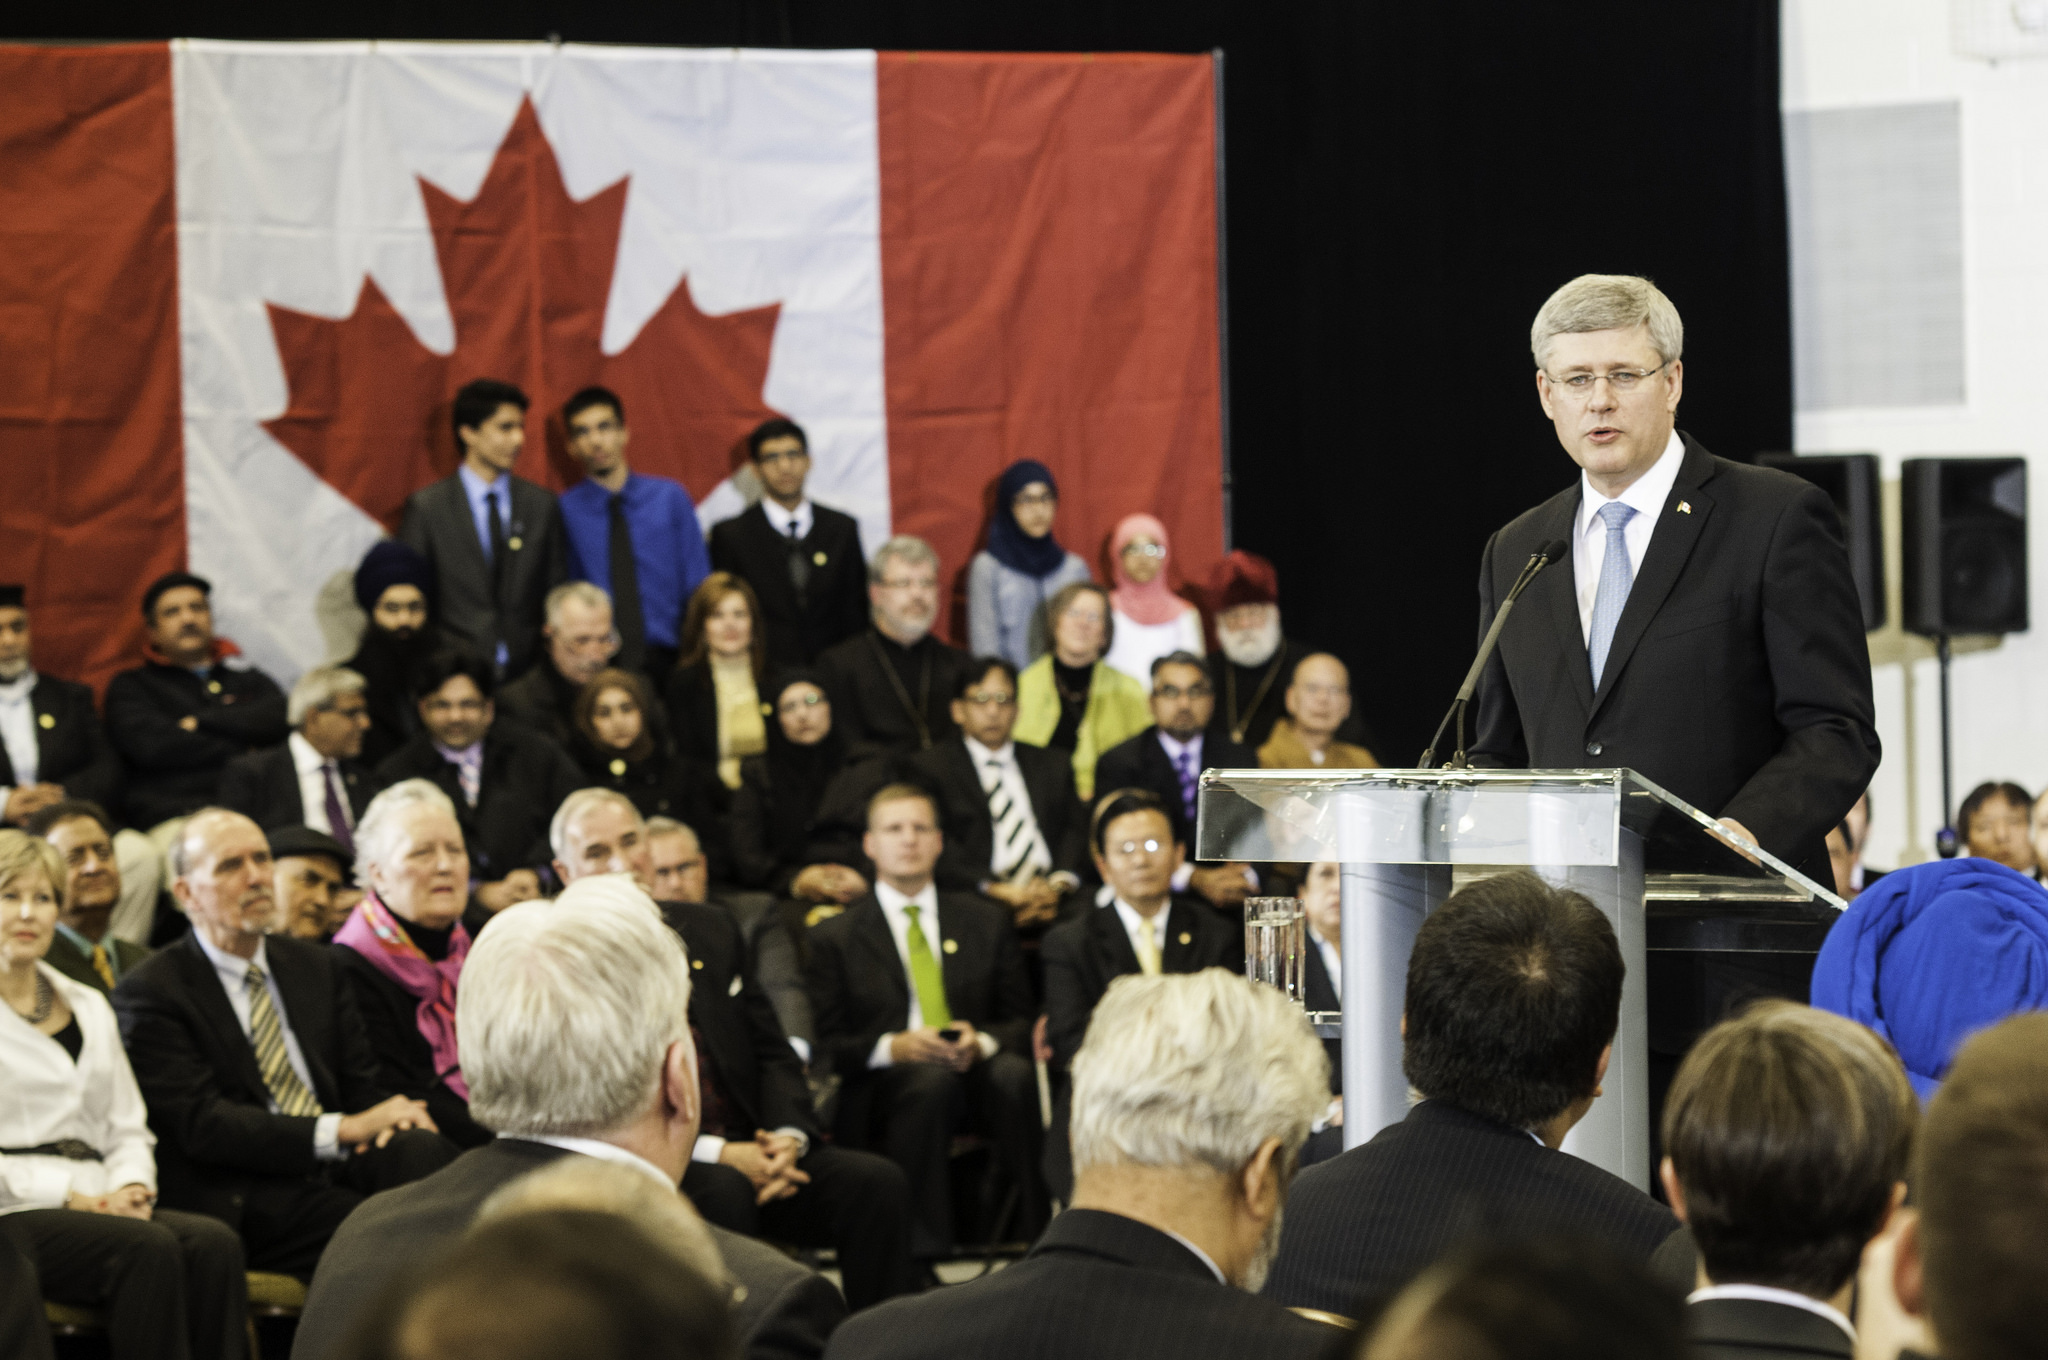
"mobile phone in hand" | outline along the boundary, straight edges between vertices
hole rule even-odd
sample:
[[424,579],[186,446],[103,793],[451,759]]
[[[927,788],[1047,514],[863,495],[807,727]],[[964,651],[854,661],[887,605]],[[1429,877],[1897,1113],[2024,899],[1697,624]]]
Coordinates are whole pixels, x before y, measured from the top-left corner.
[[949,1026],[938,1030],[938,1037],[949,1043],[956,1043],[961,1036],[961,1029]]

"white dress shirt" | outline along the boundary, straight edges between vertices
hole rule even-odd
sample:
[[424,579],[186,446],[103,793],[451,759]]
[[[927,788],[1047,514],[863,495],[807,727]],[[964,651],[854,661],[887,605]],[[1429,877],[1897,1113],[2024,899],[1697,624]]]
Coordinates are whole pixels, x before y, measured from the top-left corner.
[[1637,510],[1622,530],[1631,565],[1631,578],[1639,572],[1657,522],[1668,501],[1685,452],[1683,441],[1674,429],[1658,461],[1619,496],[1609,499],[1593,489],[1588,475],[1582,471],[1581,502],[1575,522],[1572,553],[1576,594],[1582,630],[1582,641],[1589,641],[1592,614],[1606,552],[1607,528],[1598,511],[1616,500]]
[[146,1109],[122,1045],[112,1007],[103,995],[39,963],[36,968],[70,1007],[83,1039],[77,1061],[51,1036],[42,1034],[11,1008],[0,1006],[0,1146],[33,1147],[76,1138],[102,1153],[101,1161],[76,1160],[58,1156],[0,1155],[0,1215],[27,1210],[64,1208],[70,1193],[96,1197],[133,1183],[155,1190],[154,1138],[147,1125]]
[[[919,998],[911,974],[908,935],[909,919],[903,909],[907,904],[920,907],[919,924],[933,957],[943,971],[943,945],[938,919],[937,889],[934,883],[928,881],[918,894],[907,896],[878,878],[874,891],[892,935],[908,992],[908,1013],[903,1032],[921,1029],[925,1023]],[[894,1062],[890,1044],[895,1032],[881,1035],[869,1056],[868,1067],[872,1069],[892,1066]],[[974,1035],[985,1059],[993,1057],[1001,1047],[994,1037],[977,1029]]]
[[765,495],[759,503],[765,514],[771,527],[784,539],[789,539],[791,524],[797,525],[797,538],[801,539],[807,537],[813,526],[814,517],[812,505],[806,497],[794,511],[786,509],[772,498]]
[[1133,951],[1142,962],[1144,952],[1141,943],[1148,931],[1155,949],[1162,960],[1166,943],[1170,903],[1162,906],[1149,921],[1119,896],[1113,900],[1112,907],[1116,912],[1131,943]]
[[[328,761],[296,730],[289,735],[287,744],[298,778],[304,825],[323,834],[334,835],[335,831],[328,816],[326,802],[329,782],[326,770]],[[333,788],[345,818],[349,817],[350,810],[344,789],[337,783]],[[339,779],[338,763],[335,778]]]
[[[247,989],[248,971],[252,963],[263,967],[264,983],[279,1019],[284,1044],[291,1067],[309,1093],[315,1090],[310,1070],[297,1041],[285,1003],[261,940],[253,957],[246,960],[218,949],[196,928],[192,937],[213,965],[243,1034],[251,1038],[252,1024]],[[314,1153],[321,1160],[339,1160],[347,1154],[339,1145],[338,1128],[343,1116],[342,1112],[326,1112],[315,1118]],[[267,1098],[271,1113],[278,1113],[274,1097]]]
[[0,737],[13,768],[16,784],[0,789],[0,809],[14,787],[28,787],[38,782],[39,766],[39,738],[30,696],[38,677],[31,668],[13,681],[0,684]]
[[1825,1318],[1841,1329],[1854,1346],[1857,1334],[1851,1320],[1827,1302],[1786,1289],[1752,1284],[1731,1284],[1700,1288],[1688,1295],[1687,1304],[1720,1299],[1738,1299],[1769,1302],[1801,1309]]
[[636,1153],[603,1141],[584,1137],[500,1132],[496,1137],[536,1142],[632,1168],[652,1177],[670,1192],[678,1191],[675,1182],[660,1168]]

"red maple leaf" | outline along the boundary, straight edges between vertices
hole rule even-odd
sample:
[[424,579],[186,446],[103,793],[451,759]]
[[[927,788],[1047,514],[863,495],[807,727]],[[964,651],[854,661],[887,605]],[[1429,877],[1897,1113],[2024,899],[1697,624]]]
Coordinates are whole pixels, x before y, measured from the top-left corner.
[[580,202],[572,201],[530,101],[523,101],[476,197],[465,203],[420,179],[457,342],[451,355],[432,353],[368,276],[351,315],[335,321],[270,304],[269,315],[291,395],[285,412],[264,427],[315,473],[385,525],[395,527],[407,495],[454,470],[459,458],[449,416],[452,394],[466,382],[485,376],[518,383],[532,401],[518,473],[557,491],[582,476],[566,449],[559,404],[594,382],[614,389],[628,408],[635,470],[677,478],[700,500],[734,468],[738,443],[754,425],[775,414],[761,399],[779,304],[710,317],[695,307],[684,278],[623,352],[606,357],[600,343],[629,181],[623,179]]

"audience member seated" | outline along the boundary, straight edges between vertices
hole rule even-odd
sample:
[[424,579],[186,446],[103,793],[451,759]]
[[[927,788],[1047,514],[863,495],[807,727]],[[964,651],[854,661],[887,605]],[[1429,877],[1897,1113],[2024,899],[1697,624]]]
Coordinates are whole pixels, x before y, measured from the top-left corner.
[[493,1136],[468,1113],[468,1087],[462,1074],[455,1013],[462,969],[472,941],[462,921],[466,900],[468,859],[453,805],[442,790],[425,780],[406,780],[381,792],[364,814],[358,873],[366,892],[335,936],[335,958],[349,987],[376,1060],[378,1085],[423,1104],[442,1134],[461,1148],[480,1146]]
[[834,1335],[831,1360],[1045,1360],[1120,1360],[1133,1356],[1304,1358],[1328,1354],[1341,1334],[1257,1296],[1273,1249],[1297,1155],[1323,1099],[1323,1058],[1299,1010],[1280,993],[1214,969],[1187,977],[1122,977],[1107,991],[1074,1064],[1072,1135],[1077,1178],[1073,1205],[1054,1220],[1026,1258],[992,1275],[857,1315]]
[[880,756],[899,757],[930,749],[956,735],[948,700],[972,663],[967,654],[931,636],[939,605],[939,558],[923,540],[902,534],[883,543],[869,567],[872,628],[831,648],[820,657],[818,665],[834,704],[835,722],[846,742],[850,761]]
[[911,759],[907,772],[937,795],[945,846],[937,867],[937,882],[944,891],[975,891],[1008,907],[1020,929],[1044,930],[1080,886],[1087,841],[1086,811],[1074,789],[1071,764],[1061,753],[1014,743],[1011,736],[1017,713],[1016,670],[1000,657],[977,657],[955,690],[950,713],[961,735]]
[[54,1346],[47,1321],[36,1264],[25,1243],[17,1239],[8,1228],[5,1215],[0,1215],[0,1353],[19,1360],[55,1360]]
[[886,761],[848,765],[845,740],[836,728],[833,705],[816,671],[792,670],[778,674],[774,687],[775,722],[769,727],[767,753],[743,762],[741,787],[734,796],[731,829],[735,877],[741,885],[812,906],[843,907],[869,891],[868,866],[862,847],[868,797],[889,781]]
[[[1104,793],[1129,788],[1144,789],[1159,798],[1173,821],[1175,838],[1192,854],[1197,823],[1199,779],[1203,769],[1257,769],[1257,754],[1208,731],[1214,708],[1214,692],[1200,656],[1176,651],[1153,662],[1149,703],[1154,725],[1103,753],[1096,767],[1096,788]],[[1176,874],[1175,891],[1191,890],[1217,908],[1237,909],[1258,884],[1246,863],[1184,864]]]
[[1788,1001],[1765,1000],[1703,1034],[1681,1064],[1664,1103],[1660,1178],[1674,1212],[1690,1229],[1662,1250],[1696,1244],[1698,1288],[1690,1295],[1686,1326],[1700,1360],[1854,1356],[1855,1330],[1848,1316],[1864,1246],[1879,1235],[1905,1197],[1907,1161],[1920,1108],[1897,1057],[1874,1033],[1845,1019]]
[[114,676],[106,691],[106,728],[128,771],[124,800],[129,822],[148,830],[161,847],[170,845],[176,820],[215,800],[223,767],[237,755],[284,741],[289,731],[285,696],[268,675],[239,661],[239,648],[214,634],[208,581],[182,571],[159,577],[144,593],[142,607],[148,641],[143,664]]
[[967,611],[971,652],[978,656],[1000,656],[1020,671],[1052,646],[1045,608],[1050,596],[1069,583],[1093,579],[1083,560],[1060,545],[1052,532],[1058,506],[1058,487],[1049,469],[1037,461],[1021,460],[1008,466],[997,481],[985,549],[975,555],[969,566]]
[[1047,606],[1053,648],[1019,673],[1015,739],[1023,744],[1065,751],[1071,755],[1076,791],[1083,800],[1094,798],[1098,758],[1150,725],[1144,684],[1102,661],[1113,634],[1108,593],[1090,581],[1063,586]]
[[553,809],[584,780],[573,762],[552,740],[512,724],[496,724],[489,666],[459,652],[441,652],[423,664],[418,674],[418,708],[423,730],[375,771],[380,788],[417,777],[437,784],[455,806],[470,859],[475,909],[467,922],[473,935],[494,911],[541,894],[538,870],[549,862],[545,833]]
[[1974,788],[1959,807],[1955,827],[1965,855],[1989,859],[2023,873],[2034,875],[2038,867],[2031,836],[2033,799],[2019,784],[1986,782]]
[[173,890],[192,923],[192,932],[145,961],[116,987],[113,1001],[156,1136],[164,1204],[211,1215],[238,1229],[251,1268],[308,1277],[336,1227],[366,1194],[419,1179],[454,1156],[422,1103],[389,1092],[377,1079],[376,1059],[337,960],[326,946],[265,932],[276,915],[271,858],[263,832],[244,816],[221,809],[206,809],[187,820],[172,850]]
[[559,497],[567,542],[567,565],[570,578],[591,582],[616,603],[620,666],[663,677],[674,667],[678,649],[677,622],[692,591],[710,571],[709,556],[691,496],[678,480],[632,471],[625,457],[629,436],[621,398],[603,387],[587,387],[571,397],[562,410],[569,449],[587,475]]
[[[1308,946],[1304,959],[1303,986],[1305,1009],[1310,1012],[1341,1013],[1342,1005],[1341,931],[1342,927],[1340,865],[1330,860],[1308,865],[1298,894],[1303,906]],[[1343,1091],[1342,1039],[1330,1037],[1323,1041],[1330,1065],[1330,1105],[1304,1153],[1305,1166],[1331,1158],[1342,1151]]]
[[714,766],[727,789],[738,788],[740,761],[765,749],[763,689],[766,651],[755,594],[742,577],[719,571],[706,578],[691,598],[683,626],[678,666],[665,678],[665,703],[678,748],[686,756]]
[[610,599],[599,588],[584,581],[573,581],[552,589],[546,597],[541,656],[527,673],[498,687],[494,698],[499,715],[555,742],[566,751],[572,747],[575,738],[574,707],[586,683],[612,664],[621,647]]
[[4,1282],[8,1289],[104,1310],[112,1360],[240,1357],[246,1305],[242,1250],[232,1231],[213,1218],[155,1208],[157,1176],[146,1112],[105,995],[42,964],[56,932],[65,865],[53,845],[18,830],[0,830],[0,994],[9,1006],[0,1027],[0,1161],[0,1233],[13,1238],[32,1268],[31,1278]]
[[[722,827],[711,765],[677,752],[647,678],[639,672],[609,667],[595,675],[579,696],[574,709],[575,736],[570,751],[583,771],[585,784],[608,788],[627,796],[645,817],[672,817],[715,833]],[[705,849],[713,855],[715,876],[722,882],[731,878],[723,837],[714,833]]]
[[[501,1134],[416,1185],[369,1199],[336,1236],[312,1283],[293,1352],[297,1360],[339,1360],[353,1331],[378,1315],[388,1287],[420,1278],[435,1253],[459,1239],[495,1192],[530,1172],[580,1156],[621,1164],[648,1178],[648,1195],[674,1195],[696,1142],[701,1091],[687,1014],[692,972],[683,946],[644,894],[622,895],[613,883],[571,885],[556,903],[528,902],[509,909],[478,939],[466,963],[456,1016],[473,1116]],[[846,1307],[829,1282],[763,1244],[712,1226],[709,1230],[733,1282],[732,1327],[747,1360],[796,1360],[817,1356]]]
[[776,666],[807,666],[833,645],[857,635],[867,627],[866,559],[855,519],[808,500],[804,487],[811,465],[806,434],[795,422],[777,418],[764,422],[747,436],[751,465],[763,488],[763,499],[738,516],[712,526],[710,544],[712,568],[745,579],[755,592],[764,626],[768,662]]
[[1700,1353],[1687,1348],[1681,1297],[1636,1262],[1593,1239],[1555,1237],[1532,1240],[1479,1241],[1430,1269],[1405,1289],[1355,1351],[1358,1360],[1686,1360]]
[[1204,653],[1202,619],[1196,607],[1170,589],[1168,566],[1168,538],[1163,524],[1153,516],[1133,513],[1118,523],[1109,542],[1114,583],[1112,635],[1103,660],[1125,675],[1144,683],[1156,658],[1176,652]]
[[1361,1318],[1370,1316],[1411,1278],[1477,1232],[1498,1238],[1555,1233],[1597,1237],[1639,1262],[1646,1259],[1678,1226],[1665,1208],[1622,1180],[1557,1148],[1599,1095],[1618,1025],[1624,968],[1613,927],[1585,897],[1548,886],[1529,872],[1510,872],[1459,890],[1422,923],[1409,960],[1403,1023],[1403,1070],[1422,1099],[1407,1116],[1356,1148],[1302,1172],[1268,1292],[1280,1302]]
[[[750,963],[744,939],[729,912],[700,902],[669,901],[656,904],[688,950],[693,975],[689,1013],[703,1098],[699,1131],[681,1187],[708,1220],[742,1234],[836,1249],[848,1305],[856,1310],[917,1286],[909,1252],[908,1189],[901,1170],[883,1156],[825,1145],[802,1068]],[[645,891],[653,875],[644,824],[630,804],[605,790],[583,790],[566,802],[557,815],[558,871],[566,881],[606,877],[620,893],[629,881]]]
[[431,620],[432,571],[424,556],[404,542],[388,538],[371,547],[354,575],[355,598],[369,619],[354,655],[342,665],[366,680],[365,696],[370,725],[360,756],[366,766],[374,768],[418,732],[419,722],[412,698],[412,671],[442,645]]
[[1047,1214],[1037,1169],[1041,1136],[1035,1069],[1027,1045],[1036,1010],[1008,911],[970,894],[939,893],[932,876],[943,846],[932,798],[916,785],[890,785],[873,796],[864,850],[878,871],[874,890],[809,932],[808,975],[820,1050],[843,1081],[835,1128],[841,1145],[881,1150],[902,1168],[911,1186],[913,1254],[925,1259],[943,1255],[955,1236],[948,1149],[955,1134],[972,1131],[995,1139],[1012,1184],[1021,1189],[1019,1236],[1035,1237]]
[[329,835],[352,848],[355,822],[370,799],[369,776],[358,760],[369,725],[364,678],[341,667],[316,667],[302,674],[289,693],[288,720],[293,730],[283,745],[239,755],[223,768],[219,791],[219,804],[249,817],[265,829],[301,825]]
[[265,833],[272,857],[277,916],[272,930],[297,938],[325,943],[331,939],[364,894],[351,884],[355,856],[332,837],[302,826],[275,828]]
[[[1095,869],[1114,896],[1107,907],[1093,907],[1047,934],[1042,949],[1045,983],[1046,1034],[1055,1073],[1064,1073],[1074,1060],[1099,1002],[1115,978],[1130,974],[1194,973],[1211,966],[1242,974],[1244,965],[1244,929],[1194,898],[1175,898],[1170,887],[1184,853],[1166,809],[1155,796],[1139,789],[1110,793],[1094,822]],[[1071,1175],[1066,1149],[1065,1089],[1058,1096],[1046,1160],[1048,1181],[1056,1198],[1070,1199]]]
[[1217,565],[1209,585],[1209,606],[1214,612],[1219,651],[1207,659],[1217,694],[1213,723],[1216,735],[1255,751],[1267,741],[1276,722],[1285,715],[1284,693],[1297,665],[1313,649],[1283,635],[1276,572],[1267,559],[1243,550],[1234,550]]
[[528,399],[518,387],[498,380],[478,378],[456,392],[450,413],[462,459],[455,473],[414,493],[406,500],[398,538],[425,557],[436,584],[436,609],[442,641],[488,663],[496,680],[524,673],[537,653],[546,594],[566,579],[566,539],[556,498],[544,488],[512,474],[524,442]]
[[65,798],[92,801],[104,808],[118,806],[122,783],[122,768],[97,715],[91,689],[83,684],[38,673],[33,667],[30,619],[25,603],[25,588],[17,584],[0,584],[0,823],[19,828],[38,810]]
[[45,962],[67,977],[106,994],[153,951],[111,934],[111,921],[122,898],[122,874],[107,813],[89,801],[68,799],[42,807],[29,818],[25,831],[52,844],[65,866],[65,880],[60,886],[62,908]]
[[1257,754],[1262,767],[1270,769],[1379,769],[1379,762],[1367,748],[1337,739],[1338,733],[1351,713],[1351,694],[1348,670],[1338,658],[1324,652],[1306,656],[1297,666],[1284,698],[1287,715],[1279,720]]

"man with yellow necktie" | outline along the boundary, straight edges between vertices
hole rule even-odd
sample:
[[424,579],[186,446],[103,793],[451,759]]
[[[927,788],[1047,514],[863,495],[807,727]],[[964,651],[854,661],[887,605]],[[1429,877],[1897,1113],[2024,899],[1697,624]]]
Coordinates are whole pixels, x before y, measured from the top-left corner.
[[808,981],[816,1021],[817,1048],[844,1081],[835,1129],[841,1145],[880,1151],[899,1164],[912,1184],[913,1254],[927,1259],[945,1254],[955,1238],[948,1152],[954,1135],[971,1132],[993,1137],[1023,1194],[1020,1219],[1010,1225],[1013,1236],[1029,1239],[1043,1227],[1048,1207],[1035,1175],[1041,1134],[1029,1032],[1036,1012],[1009,913],[976,895],[938,891],[932,876],[944,842],[930,794],[910,784],[883,788],[870,802],[863,850],[876,866],[875,890],[810,931]]

